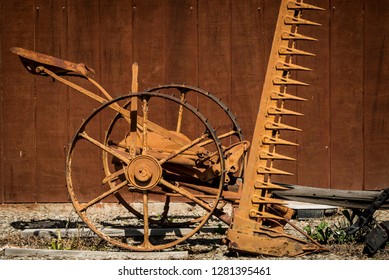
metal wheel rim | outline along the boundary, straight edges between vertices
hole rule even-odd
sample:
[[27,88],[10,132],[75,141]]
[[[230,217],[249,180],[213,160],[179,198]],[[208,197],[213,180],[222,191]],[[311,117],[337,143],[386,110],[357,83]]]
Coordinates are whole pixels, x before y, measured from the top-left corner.
[[[205,118],[191,106],[183,102],[176,98],[158,93],[145,92],[143,93],[131,94],[119,97],[106,103],[92,113],[84,122],[76,133],[71,145],[67,156],[66,169],[66,175],[68,190],[71,199],[74,207],[81,218],[88,226],[91,229],[99,236],[110,243],[123,248],[135,251],[150,251],[166,249],[176,245],[186,240],[199,231],[212,215],[217,206],[217,202],[211,206],[211,210],[207,213],[199,223],[191,232],[176,240],[162,245],[153,245],[150,247],[135,246],[123,243],[111,238],[94,225],[84,212],[79,210],[81,205],[75,194],[72,179],[72,173],[71,169],[72,157],[75,146],[79,140],[79,134],[83,132],[88,123],[92,119],[100,112],[111,104],[122,100],[136,96],[145,95],[152,97],[161,97],[183,105],[199,118],[207,129],[210,134],[210,137],[214,142],[219,154],[221,167],[224,171],[224,160],[220,143],[214,130]],[[222,172],[217,194],[214,200],[215,202],[219,200],[223,188],[224,176],[224,172]]]

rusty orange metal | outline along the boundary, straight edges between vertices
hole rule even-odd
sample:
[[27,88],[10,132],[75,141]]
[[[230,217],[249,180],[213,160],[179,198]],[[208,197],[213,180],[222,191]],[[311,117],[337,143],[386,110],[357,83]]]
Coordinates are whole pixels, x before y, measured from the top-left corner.
[[[138,64],[133,65],[131,93],[114,99],[99,83],[92,79],[94,71],[81,63],[75,63],[32,51],[14,47],[10,50],[18,55],[28,71],[33,74],[48,76],[74,89],[101,104],[83,123],[76,132],[67,156],[66,173],[68,191],[75,209],[84,222],[98,235],[109,242],[123,248],[136,251],[156,251],[166,249],[185,241],[199,231],[213,215],[230,226],[226,236],[228,247],[232,250],[249,253],[276,256],[295,256],[323,250],[322,246],[311,239],[291,223],[292,210],[284,206],[284,201],[272,197],[272,191],[286,189],[271,182],[271,175],[293,175],[276,167],[277,160],[296,160],[277,152],[277,146],[296,146],[297,144],[280,138],[283,131],[300,131],[300,129],[281,122],[284,115],[299,116],[303,114],[286,108],[286,101],[305,101],[287,91],[289,86],[304,86],[308,84],[294,79],[292,73],[296,71],[311,71],[306,67],[296,64],[295,57],[314,55],[296,48],[296,40],[314,41],[314,39],[298,33],[298,26],[303,25],[315,26],[319,24],[303,19],[302,11],[323,9],[295,0],[282,0],[259,107],[252,143],[245,141],[236,118],[220,100],[208,92],[192,86],[174,85],[159,86],[144,92],[138,92]],[[94,220],[91,209],[109,197],[113,197],[129,212],[128,227],[141,227],[143,232],[141,240],[125,240],[112,238],[103,232],[101,223]],[[78,194],[86,166],[77,166],[77,155],[85,156],[85,148],[89,159],[101,160],[104,175],[100,178],[89,178],[101,184],[101,194],[88,201],[79,201]],[[224,112],[229,124],[228,130],[216,132],[212,125],[212,118],[207,118],[187,101],[188,94],[202,95]],[[176,220],[170,208],[174,202],[186,202],[200,209],[199,216]],[[177,234],[173,239],[155,240],[149,235],[153,228],[167,226],[179,229],[185,225],[191,229],[185,234]],[[175,116],[175,123],[172,127],[158,121],[158,106],[161,102],[170,104],[171,114]],[[99,93],[92,92],[63,77],[64,75],[77,76],[86,79],[96,87]],[[104,133],[95,133],[94,121],[111,117]],[[155,196],[165,203],[157,214],[149,209]],[[196,136],[186,132],[193,124],[201,128]],[[283,230],[286,223],[295,229],[296,235],[288,234]],[[223,207],[229,203],[233,210],[230,214]],[[89,154],[92,150],[96,151],[95,155]],[[137,207],[136,200],[142,207]]]
[[43,74],[39,67],[43,66],[48,69],[59,74],[68,74],[66,75],[76,74],[87,77],[94,75],[95,71],[91,68],[82,63],[75,63],[44,54],[32,51],[17,47],[10,48],[13,53],[17,54],[28,71],[33,74]]
[[287,115],[300,116],[300,113],[286,109],[286,101],[291,100],[300,101],[298,97],[287,93],[288,86],[306,86],[307,84],[290,78],[293,71],[309,71],[310,69],[292,63],[296,56],[311,56],[312,54],[296,49],[296,40],[313,40],[298,33],[298,26],[303,25],[320,25],[300,18],[303,10],[322,10],[321,8],[297,1],[282,1],[280,8],[271,50],[256,123],[252,139],[251,148],[248,158],[248,166],[254,168],[247,168],[244,173],[241,197],[239,204],[234,214],[234,220],[226,236],[230,241],[230,248],[234,250],[269,255],[297,255],[323,249],[317,244],[313,243],[309,245],[304,241],[296,238],[278,229],[287,218],[275,210],[276,206],[284,203],[280,200],[271,198],[272,191],[279,188],[271,183],[271,175],[291,175],[293,174],[275,168],[277,160],[296,160],[287,156],[276,154],[277,146],[294,146],[298,144],[281,139],[282,130],[300,130],[282,123],[282,116]]

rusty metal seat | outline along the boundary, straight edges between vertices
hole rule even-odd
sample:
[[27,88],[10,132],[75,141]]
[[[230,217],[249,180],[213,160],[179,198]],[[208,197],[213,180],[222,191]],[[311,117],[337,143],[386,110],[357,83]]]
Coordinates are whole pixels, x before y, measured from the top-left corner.
[[18,55],[22,63],[27,70],[31,73],[37,75],[46,75],[42,70],[42,66],[58,75],[78,76],[89,77],[94,75],[95,71],[91,68],[82,63],[76,63],[61,59],[51,56],[33,51],[17,47],[14,47],[9,50]]

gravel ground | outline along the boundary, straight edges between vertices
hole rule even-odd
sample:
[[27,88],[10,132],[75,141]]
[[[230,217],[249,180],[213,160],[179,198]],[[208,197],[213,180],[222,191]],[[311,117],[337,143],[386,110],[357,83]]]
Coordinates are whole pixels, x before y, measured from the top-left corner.
[[[80,219],[73,209],[72,204],[4,204],[0,206],[0,250],[7,248],[29,248],[52,249],[54,248],[53,242],[59,240],[51,237],[22,237],[20,233],[22,230],[30,228],[63,228],[76,227],[82,224]],[[223,242],[224,234],[217,233],[211,233],[197,234],[185,242],[174,247],[173,250],[189,251],[189,259],[212,259],[216,260],[233,259],[281,259],[261,256],[253,256],[234,253],[229,252]],[[327,247],[329,251],[299,257],[296,259],[309,259],[328,260],[351,259],[355,260],[364,259],[389,259],[389,245],[384,249],[376,253],[372,258],[362,253],[364,244],[354,242],[346,244],[332,244]],[[121,250],[111,245],[99,238],[91,237],[84,238],[62,238],[61,243],[65,248],[77,250],[95,250],[116,252]],[[300,220],[292,220],[300,228],[310,225],[313,228],[325,220],[330,226],[344,222],[343,216],[338,213],[318,219]],[[117,209],[113,207],[105,207],[93,214],[95,218],[104,221],[109,213]],[[389,211],[378,211],[376,217],[377,221],[385,221],[389,220]],[[209,224],[217,227],[222,224],[217,220],[212,219]],[[40,259],[37,257],[11,257],[14,259]],[[128,214],[120,211],[115,213],[116,217]],[[0,254],[0,259],[7,259],[11,258]]]

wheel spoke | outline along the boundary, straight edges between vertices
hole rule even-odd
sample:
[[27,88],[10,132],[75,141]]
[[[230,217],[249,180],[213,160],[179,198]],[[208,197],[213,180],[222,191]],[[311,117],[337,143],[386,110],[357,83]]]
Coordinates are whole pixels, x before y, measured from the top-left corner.
[[124,170],[122,169],[121,169],[117,171],[113,173],[112,173],[104,178],[102,181],[102,184],[105,184],[109,182],[117,179],[120,175],[124,174]]
[[208,211],[212,211],[213,208],[207,203],[200,199],[195,197],[193,194],[182,188],[174,185],[167,181],[161,178],[160,183],[163,185],[178,193],[187,198],[191,200],[196,203],[203,208]]
[[[177,122],[176,132],[181,132],[182,121],[184,108],[180,103],[179,108]],[[180,98],[183,103],[186,99],[186,91],[182,91],[180,97]]]
[[144,191],[143,194],[143,213],[144,231],[144,239],[141,247],[148,248],[151,246],[149,239],[149,222],[148,203],[148,195],[147,191]]
[[107,152],[113,156],[119,159],[124,162],[124,163],[129,164],[130,160],[126,157],[113,149],[103,144],[89,136],[85,131],[82,132],[78,134],[78,135],[96,146]]
[[130,136],[129,141],[131,143],[128,143],[130,156],[131,158],[135,157],[136,153],[136,149],[137,131],[137,98],[136,96],[131,98],[130,120]]
[[113,188],[112,188],[99,196],[95,198],[89,202],[83,205],[82,206],[79,210],[81,212],[86,210],[86,209],[99,202],[110,195],[116,192],[128,184],[128,183],[129,182],[125,181],[121,183]]
[[166,221],[168,216],[168,214],[170,207],[170,196],[166,196],[166,199],[163,212],[162,215],[162,221]]
[[[71,145],[67,160],[67,180],[69,193],[76,210],[85,223],[96,233],[108,242],[133,251],[146,251],[167,249],[188,239],[202,227],[213,214],[223,218],[225,214],[216,209],[224,184],[223,173],[213,182],[216,190],[212,191],[205,186],[198,188],[168,181],[162,176],[167,175],[185,180],[195,173],[202,172],[204,166],[196,167],[196,160],[207,156],[217,150],[223,167],[222,149],[216,133],[207,120],[194,108],[189,104],[172,96],[159,93],[137,93],[118,98],[105,104],[96,110],[92,114],[82,125],[78,131]],[[105,235],[100,229],[100,223],[95,224],[91,211],[104,202],[113,198],[117,198],[120,205],[127,209],[130,216],[129,225],[140,225],[144,235],[141,240],[113,239]],[[85,176],[85,172],[92,175],[98,173],[99,169],[84,168],[82,160],[71,160],[79,154],[84,155],[85,145],[96,146],[90,150],[95,153],[95,161],[103,157],[104,172],[102,177],[92,178],[91,185],[103,183],[105,188],[82,204],[77,196],[82,194],[79,186],[72,186],[74,178]],[[158,110],[159,102],[153,103],[154,99],[160,98],[164,101],[170,101],[182,106],[182,113],[175,111],[175,117],[178,124],[173,126],[173,131],[159,126],[152,122],[153,110]],[[103,113],[110,110],[113,101],[119,103],[123,102],[122,113],[118,111],[102,139],[92,132],[95,127],[93,121]],[[157,244],[150,235],[154,225],[178,227],[185,225],[193,225],[189,232],[180,236],[158,239]],[[204,134],[199,134],[192,139],[178,131],[184,129],[184,119],[188,114],[192,114],[202,122]],[[171,211],[172,203],[177,200],[196,205],[196,210],[200,210],[199,217],[195,218],[191,215],[180,217],[178,222],[175,218],[177,213]],[[154,196],[162,197],[166,205],[155,213],[151,213],[151,200]],[[167,143],[161,143],[161,149],[150,137],[155,134]],[[142,206],[138,209],[138,204],[132,199],[137,197],[141,198]],[[136,156],[132,158],[129,151],[131,147],[136,148]],[[185,94],[181,90],[182,98],[186,98]],[[160,163],[164,163],[165,173]],[[130,145],[131,138],[136,140]],[[192,172],[182,171],[186,168]],[[202,179],[197,178],[194,182]],[[213,141],[209,142],[212,137]]]
[[[235,130],[232,130],[228,132],[220,135],[218,135],[219,140],[220,140],[233,135],[237,133],[236,132]],[[213,140],[211,139],[206,141],[205,141],[199,144],[199,146],[204,146],[213,142]]]
[[147,133],[148,115],[148,102],[147,97],[144,97],[142,101],[143,101],[142,109],[143,113],[143,133],[142,150],[142,154],[146,154],[147,150]]
[[175,151],[169,155],[167,157],[160,160],[159,161],[160,164],[162,164],[175,157],[181,153],[182,153],[189,149],[195,145],[199,143],[210,135],[206,134],[203,134],[202,136],[192,141],[192,142],[185,146]]
[[[134,95],[131,99],[130,112],[130,141],[129,145],[130,149],[130,157],[133,158],[136,156],[136,150],[137,130],[137,126],[138,124],[137,119],[138,101],[137,103],[138,97]],[[131,88],[133,94],[134,93],[138,91],[138,65],[137,63],[133,63],[132,68],[132,84]]]

